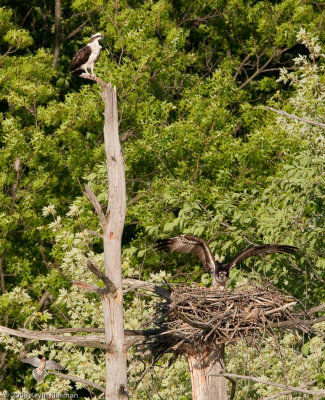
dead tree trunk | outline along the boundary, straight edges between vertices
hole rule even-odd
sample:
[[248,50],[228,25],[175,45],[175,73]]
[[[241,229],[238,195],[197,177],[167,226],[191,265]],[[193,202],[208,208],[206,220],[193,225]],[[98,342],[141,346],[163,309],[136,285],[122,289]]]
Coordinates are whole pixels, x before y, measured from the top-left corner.
[[103,295],[102,301],[103,307],[106,342],[109,347],[106,353],[106,399],[113,400],[120,400],[128,398],[127,391],[127,381],[126,354],[124,336],[123,311],[122,277],[121,270],[121,242],[126,210],[126,195],[124,165],[119,141],[118,128],[118,118],[116,92],[110,85],[105,84],[101,95],[105,105],[104,118],[105,116],[104,135],[104,139],[108,174],[109,196],[107,214],[103,225],[104,235],[103,241],[104,245],[105,274],[116,287],[116,292]]
[[228,400],[226,385],[226,380],[223,376],[219,376],[225,371],[224,364],[224,346],[217,348],[206,347],[200,353],[192,351],[188,353],[188,360],[191,377],[192,387],[192,400]]

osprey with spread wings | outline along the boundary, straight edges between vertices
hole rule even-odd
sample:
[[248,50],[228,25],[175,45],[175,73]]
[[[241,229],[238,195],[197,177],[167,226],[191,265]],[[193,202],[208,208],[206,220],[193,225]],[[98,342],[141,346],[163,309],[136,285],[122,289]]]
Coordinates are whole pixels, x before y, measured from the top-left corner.
[[274,244],[258,245],[250,247],[238,254],[227,263],[223,264],[215,259],[206,241],[196,237],[188,235],[182,235],[168,239],[158,239],[156,242],[155,249],[168,252],[193,253],[199,258],[203,265],[204,269],[212,275],[212,286],[220,290],[224,289],[231,269],[241,262],[252,256],[261,256],[269,254],[278,253],[282,254],[287,253],[292,254],[296,252],[297,248],[292,246]]
[[46,375],[47,374],[45,370],[50,369],[57,370],[61,370],[65,368],[60,365],[60,364],[52,360],[48,360],[44,357],[43,356],[41,360],[37,357],[30,357],[20,360],[25,363],[27,363],[33,365],[31,366],[38,367],[32,371],[34,378],[38,381],[42,380]]

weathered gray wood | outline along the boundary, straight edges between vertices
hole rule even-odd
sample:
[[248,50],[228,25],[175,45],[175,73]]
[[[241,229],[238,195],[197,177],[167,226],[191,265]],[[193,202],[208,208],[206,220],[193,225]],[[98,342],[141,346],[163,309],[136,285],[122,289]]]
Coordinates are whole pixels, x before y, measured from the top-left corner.
[[121,269],[121,241],[125,218],[126,206],[126,194],[124,164],[121,152],[118,131],[118,119],[116,89],[112,88],[110,84],[105,84],[101,95],[105,105],[104,115],[105,119],[104,130],[104,141],[107,165],[109,190],[108,211],[106,217],[106,222],[103,227],[104,235],[103,239],[104,245],[104,254],[105,274],[116,287],[116,293],[103,295],[102,300],[104,316],[104,322],[106,342],[110,349],[106,353],[106,399],[113,400],[120,400],[128,398],[127,389],[127,375],[125,342],[124,335],[122,278]]
[[224,346],[220,346],[219,348],[211,348],[207,347],[199,353],[196,351],[188,351],[188,360],[191,377],[192,387],[192,400],[228,400],[228,397],[226,387],[226,378],[220,375],[224,372]]
[[0,325],[0,332],[8,335],[35,340],[48,341],[68,343],[72,343],[79,346],[86,347],[91,347],[98,348],[107,349],[106,338],[102,335],[72,336],[67,336],[60,334],[54,334],[46,332],[29,330],[30,329],[23,329],[17,330],[1,326]]

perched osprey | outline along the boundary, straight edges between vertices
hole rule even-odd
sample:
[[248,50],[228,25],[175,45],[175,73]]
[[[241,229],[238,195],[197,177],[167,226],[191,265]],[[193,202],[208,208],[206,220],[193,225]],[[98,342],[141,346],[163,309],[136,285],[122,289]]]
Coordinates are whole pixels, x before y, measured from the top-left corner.
[[174,251],[181,253],[194,253],[199,258],[203,265],[205,270],[212,275],[212,286],[219,290],[223,290],[229,275],[230,270],[236,266],[239,263],[252,256],[261,255],[265,255],[275,253],[288,253],[293,254],[297,249],[296,247],[276,244],[259,245],[251,247],[238,254],[226,264],[222,264],[215,259],[206,241],[190,235],[182,235],[168,239],[160,239],[156,241],[155,249],[168,252]]
[[31,364],[32,366],[37,367],[37,368],[32,371],[34,378],[38,381],[42,380],[46,375],[45,369],[49,369],[60,370],[65,369],[60,364],[52,360],[45,361],[47,360],[43,356],[42,360],[37,357],[29,357],[20,361]]
[[71,65],[71,69],[73,73],[80,74],[84,72],[88,74],[88,70],[90,67],[91,75],[94,75],[94,71],[93,71],[95,63],[98,61],[102,47],[99,44],[99,40],[103,40],[103,35],[100,33],[95,33],[91,38],[88,44],[84,47],[78,50],[72,60]]

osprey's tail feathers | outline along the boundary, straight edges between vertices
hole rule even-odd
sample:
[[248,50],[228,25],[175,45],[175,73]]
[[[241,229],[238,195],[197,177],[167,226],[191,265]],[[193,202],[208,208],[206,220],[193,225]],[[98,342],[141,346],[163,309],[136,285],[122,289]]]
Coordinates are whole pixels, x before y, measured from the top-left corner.
[[32,373],[35,379],[38,381],[42,380],[46,375],[47,373],[46,374],[45,370],[41,371],[40,372],[38,368],[37,368],[33,370]]

